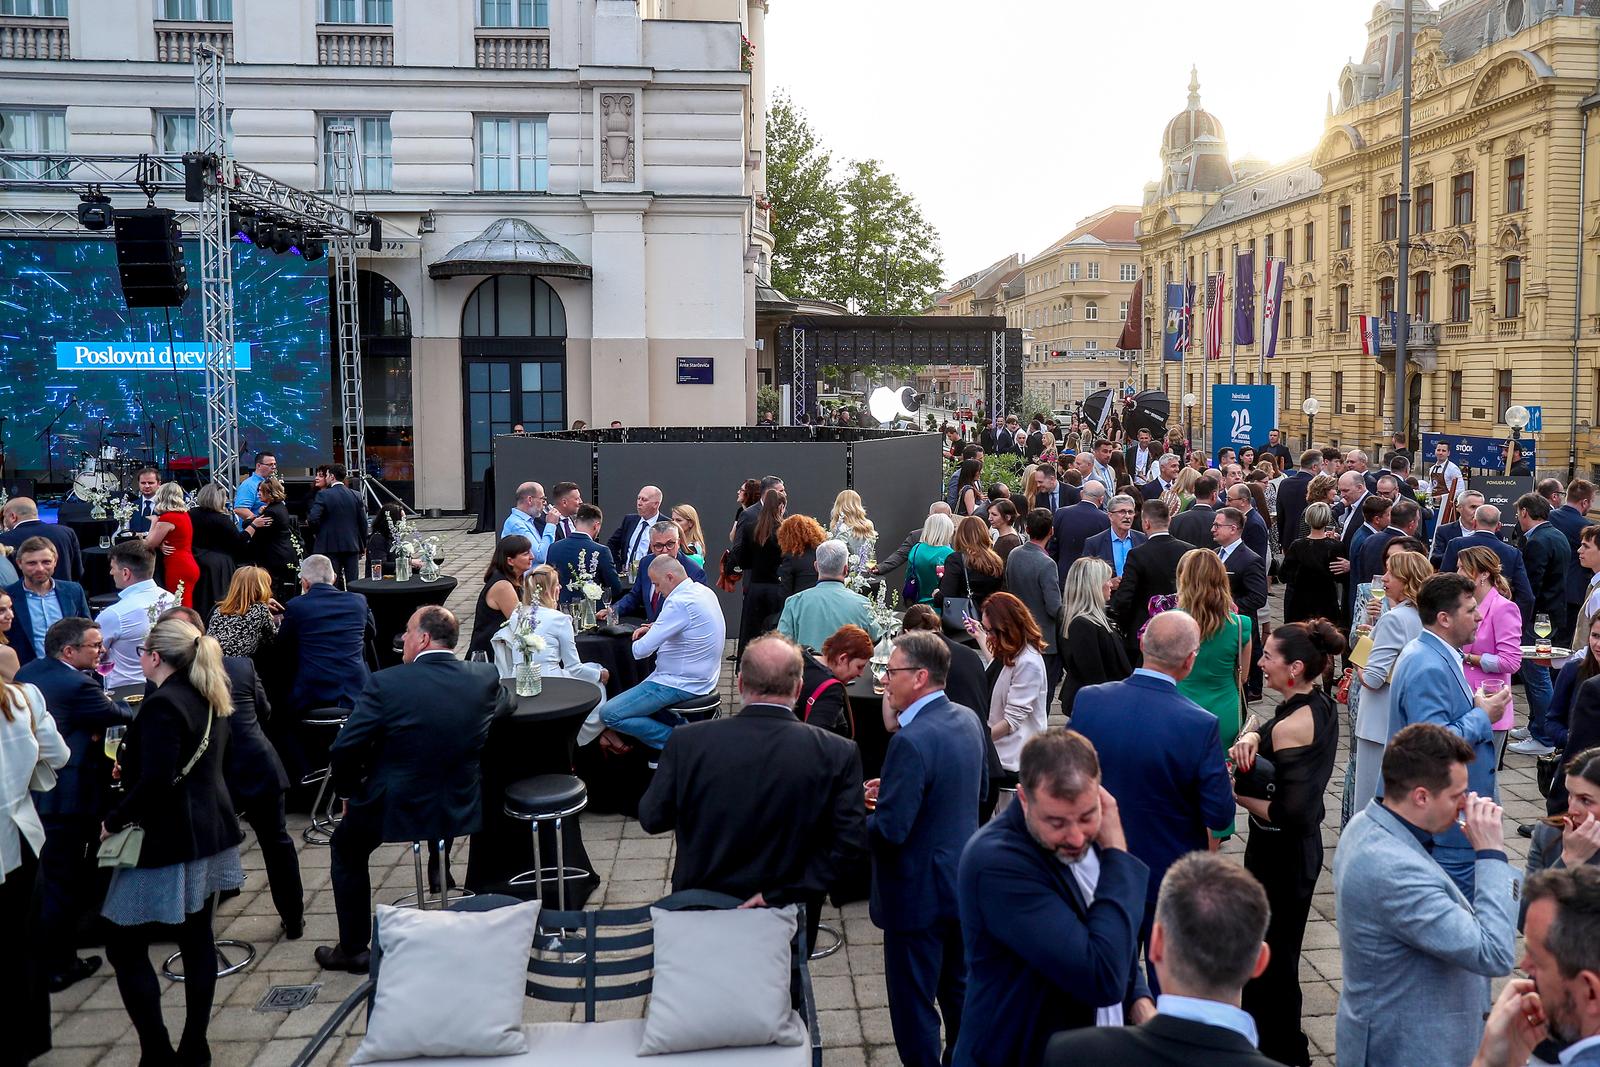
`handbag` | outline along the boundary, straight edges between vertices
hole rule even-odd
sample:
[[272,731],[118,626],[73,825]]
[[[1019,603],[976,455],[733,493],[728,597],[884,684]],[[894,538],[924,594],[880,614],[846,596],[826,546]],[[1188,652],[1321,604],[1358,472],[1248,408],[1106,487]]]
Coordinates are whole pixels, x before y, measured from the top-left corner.
[[908,605],[918,602],[920,598],[920,586],[915,569],[915,559],[918,549],[922,547],[920,541],[908,554],[906,562],[907,575],[902,588],[902,603]]
[[[56,787],[58,780],[57,771],[40,757],[31,771],[28,786],[29,792],[48,792]],[[37,717],[29,699],[29,726],[37,745]]]
[[1356,668],[1352,666],[1345,669],[1335,689],[1335,700],[1339,703],[1348,705],[1350,693],[1355,674]]
[[[131,824],[111,834],[99,845],[96,855],[98,867],[114,868],[138,866],[145,834],[144,828],[135,824]],[[195,753],[180,770],[172,783],[177,786],[193,769],[208,749],[215,714],[208,713],[207,724]]]
[[1269,801],[1274,798],[1276,790],[1275,769],[1271,761],[1258,755],[1247,773],[1235,770],[1234,791],[1236,796]]
[[741,572],[731,548],[724,550],[719,560],[718,575],[715,583],[718,588],[725,592],[732,592],[737,588]]
[[1560,751],[1536,758],[1536,781],[1540,793],[1543,797],[1548,798],[1560,769],[1562,755]]
[[941,606],[941,617],[943,624],[947,627],[965,632],[965,623],[968,618],[975,618],[973,602],[971,598],[970,577],[963,559],[963,578],[966,597],[945,597]]

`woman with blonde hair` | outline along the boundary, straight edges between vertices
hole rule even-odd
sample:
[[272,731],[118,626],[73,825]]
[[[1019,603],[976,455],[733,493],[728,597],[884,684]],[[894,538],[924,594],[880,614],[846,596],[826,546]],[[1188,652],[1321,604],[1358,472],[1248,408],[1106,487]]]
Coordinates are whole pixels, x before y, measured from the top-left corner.
[[1194,500],[1194,486],[1203,473],[1185,465],[1179,472],[1169,492],[1174,494],[1178,504],[1174,507],[1169,504],[1169,513],[1174,516],[1190,507]]
[[680,504],[673,507],[670,512],[672,521],[679,527],[681,538],[680,548],[684,554],[704,569],[706,540],[696,508],[688,504]]
[[245,527],[245,533],[252,538],[250,558],[257,565],[265,568],[271,576],[275,594],[281,602],[299,593],[298,568],[303,550],[295,531],[294,521],[285,505],[286,490],[277,476],[263,480],[257,488],[264,506],[260,514]]
[[119,801],[104,819],[103,831],[110,836],[136,826],[144,838],[134,865],[114,867],[101,912],[109,921],[105,954],[115,970],[119,992],[139,1038],[142,1063],[173,1063],[174,1053],[162,1014],[161,987],[150,961],[150,944],[169,935],[155,924],[179,927],[176,939],[183,962],[186,1014],[176,1062],[208,1063],[207,1029],[217,980],[217,964],[211,929],[213,902],[221,891],[241,887],[244,878],[238,850],[242,835],[222,774],[228,717],[234,708],[219,644],[183,619],[168,616],[151,627],[140,647],[140,668],[155,687],[128,728],[118,758],[123,789]]
[[234,571],[226,597],[213,610],[207,625],[208,631],[222,649],[224,655],[252,657],[275,637],[279,620],[271,611],[272,595],[270,574],[260,567],[246,565]]
[[784,590],[784,597],[815,587],[819,580],[815,559],[817,547],[828,538],[821,526],[810,516],[797,514],[786,517],[778,528],[778,543],[783,555],[778,568],[778,579]]
[[145,547],[157,553],[165,546],[171,549],[165,556],[163,574],[166,590],[176,592],[182,583],[182,606],[192,607],[193,595],[200,573],[198,563],[193,554],[193,529],[188,511],[189,507],[182,487],[173,481],[158,486],[152,503],[155,516],[144,538]]
[[[520,605],[516,610],[532,619],[534,633],[544,641],[544,648],[533,654],[533,661],[539,663],[542,676],[579,678],[601,686],[603,703],[605,686],[609,680],[609,672],[597,664],[583,662],[577,649],[572,617],[559,609],[561,582],[555,568],[547,564],[541,564],[530,571],[522,582]],[[516,626],[518,618],[514,615],[511,621]]]
[[[1502,687],[1509,687],[1511,678],[1521,667],[1521,613],[1511,598],[1511,587],[1502,574],[1499,557],[1488,547],[1475,546],[1459,551],[1456,560],[1456,571],[1472,580],[1480,618],[1473,640],[1461,649],[1464,674],[1470,688],[1476,691],[1485,681],[1498,680]],[[1502,751],[1514,723],[1515,708],[1509,702],[1501,717],[1492,724],[1497,755]]]
[[[1352,685],[1353,739],[1350,758],[1352,766],[1345,791],[1348,802],[1342,814],[1346,822],[1375,795],[1390,729],[1391,671],[1403,648],[1419,635],[1423,625],[1416,607],[1416,597],[1433,569],[1426,557],[1417,552],[1402,552],[1388,558],[1383,579],[1384,600],[1381,614],[1371,629],[1371,647],[1364,666],[1358,669],[1359,693]],[[1352,613],[1358,620],[1366,616],[1358,604]]]
[[1127,678],[1132,671],[1124,640],[1110,619],[1107,610],[1114,575],[1110,565],[1098,557],[1084,556],[1074,562],[1068,572],[1062,592],[1061,639],[1058,644],[1063,680],[1060,693],[1061,710],[1070,718],[1077,691],[1083,687]]
[[837,493],[830,516],[828,538],[842,540],[849,548],[849,570],[853,572],[866,570],[867,561],[875,559],[878,532],[869,518],[858,493],[850,488]]
[[944,560],[944,570],[935,599],[935,606],[941,609],[945,598],[970,598],[974,611],[981,612],[984,602],[1002,587],[1005,563],[991,545],[989,525],[978,516],[968,516],[960,520],[952,541],[952,553]]
[[948,514],[932,514],[925,520],[920,540],[911,549],[906,561],[908,574],[916,579],[916,603],[931,604],[939,586],[939,571],[953,550],[950,544],[954,531],[954,520]]
[[1197,548],[1181,556],[1177,571],[1177,608],[1193,616],[1200,630],[1201,642],[1192,671],[1178,685],[1178,691],[1217,717],[1222,750],[1232,747],[1241,727],[1242,690],[1250,659],[1252,640],[1249,620],[1234,611],[1228,574],[1221,559],[1211,551]]

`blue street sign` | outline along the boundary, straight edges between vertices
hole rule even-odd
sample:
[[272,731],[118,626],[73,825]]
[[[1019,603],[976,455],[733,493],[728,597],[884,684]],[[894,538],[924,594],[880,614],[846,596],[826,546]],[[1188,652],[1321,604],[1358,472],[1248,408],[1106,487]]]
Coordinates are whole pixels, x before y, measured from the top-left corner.
[[1258,447],[1267,440],[1268,431],[1277,426],[1277,386],[1215,384],[1213,388],[1211,411],[1213,418],[1212,432],[1213,460],[1221,447],[1232,447],[1236,452],[1245,445]]
[[1535,405],[1526,407],[1529,417],[1527,425],[1524,429],[1526,432],[1535,433],[1542,431],[1542,406]]
[[714,384],[714,363],[710,357],[676,357],[676,384]]

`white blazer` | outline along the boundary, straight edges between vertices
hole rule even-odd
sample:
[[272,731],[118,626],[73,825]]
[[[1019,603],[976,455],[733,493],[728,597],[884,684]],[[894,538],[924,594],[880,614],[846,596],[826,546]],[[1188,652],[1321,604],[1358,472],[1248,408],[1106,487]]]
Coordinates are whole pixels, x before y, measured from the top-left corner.
[[29,784],[36,764],[42,761],[53,769],[64,767],[71,753],[46,708],[42,693],[31,683],[13,683],[14,687],[21,690],[25,701],[24,707],[12,706],[13,719],[9,721],[0,713],[0,883],[22,863],[21,842],[25,839],[36,857],[43,846],[45,834],[33,802]]
[[[1012,665],[1002,668],[994,685],[987,722],[992,727],[1005,720],[1011,724],[1011,732],[993,742],[1001,765],[1007,771],[1016,772],[1019,768],[1021,750],[1028,740],[1047,729],[1048,714],[1046,672],[1042,655],[1031,646],[1025,646]],[[983,649],[985,662],[993,660]]]

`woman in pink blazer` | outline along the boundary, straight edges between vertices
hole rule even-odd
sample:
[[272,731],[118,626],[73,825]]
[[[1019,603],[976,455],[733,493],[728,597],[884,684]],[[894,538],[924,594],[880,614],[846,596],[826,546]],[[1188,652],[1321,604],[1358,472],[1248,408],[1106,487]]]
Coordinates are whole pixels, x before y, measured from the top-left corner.
[[[1476,547],[1462,550],[1457,557],[1457,572],[1473,580],[1481,619],[1473,640],[1462,648],[1466,681],[1474,689],[1487,680],[1497,679],[1509,686],[1511,677],[1520,668],[1522,623],[1520,611],[1510,598],[1510,586],[1501,573],[1498,555],[1486,548]],[[1502,750],[1514,722],[1514,706],[1508,703],[1500,719],[1492,724],[1497,754]]]

